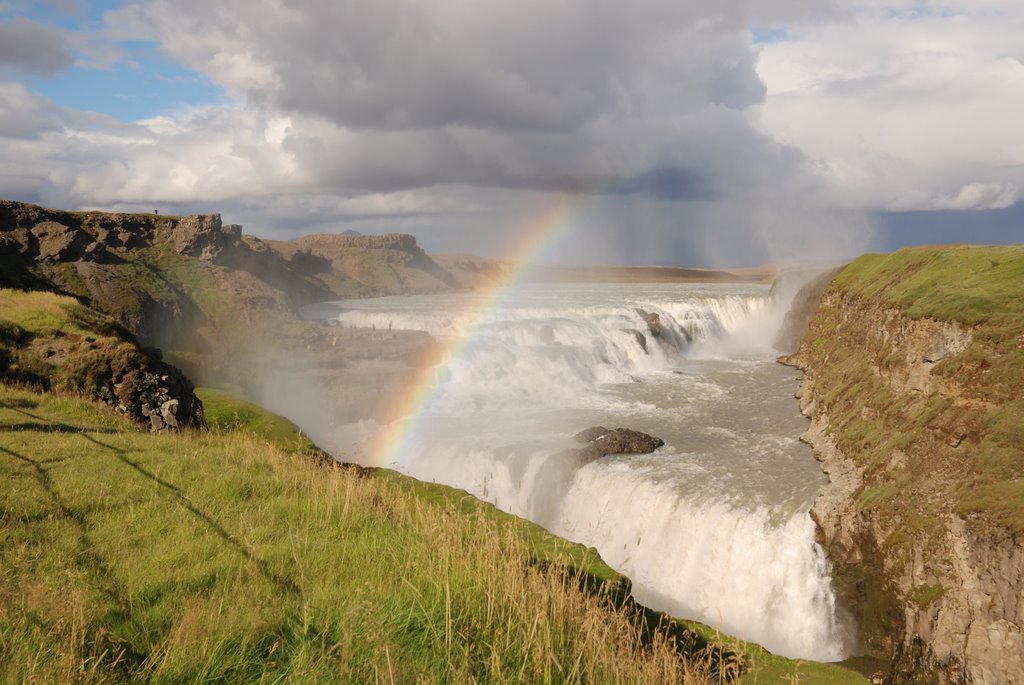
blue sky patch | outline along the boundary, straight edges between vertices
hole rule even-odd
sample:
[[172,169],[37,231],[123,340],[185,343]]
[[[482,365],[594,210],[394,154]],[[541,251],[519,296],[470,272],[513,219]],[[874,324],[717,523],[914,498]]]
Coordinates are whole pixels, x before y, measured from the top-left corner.
[[785,26],[760,26],[758,27],[751,27],[752,42],[755,44],[764,44],[784,42],[791,39],[789,32]]
[[163,114],[170,114],[190,108],[212,105],[223,101],[222,91],[205,77],[172,63],[163,56],[154,42],[121,43],[128,60],[117,63],[107,70],[77,66],[68,71],[51,78],[32,78],[25,81],[27,86],[65,107],[105,114],[126,122],[135,121]]
[[[171,115],[190,109],[217,104],[224,101],[223,91],[203,75],[184,68],[168,59],[153,41],[124,41],[116,43],[125,53],[122,59],[108,68],[96,68],[84,65],[82,60],[70,69],[50,77],[32,76],[21,79],[28,88],[65,107],[104,114],[125,122],[131,122],[164,114]],[[0,0],[0,22],[22,17],[66,30],[86,34],[102,31],[104,14],[125,5],[124,0],[96,0],[85,2],[70,0]]]

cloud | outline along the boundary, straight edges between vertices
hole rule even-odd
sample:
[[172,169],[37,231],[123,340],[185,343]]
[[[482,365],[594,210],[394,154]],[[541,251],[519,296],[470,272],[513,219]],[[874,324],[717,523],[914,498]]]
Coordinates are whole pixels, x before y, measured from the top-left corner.
[[20,84],[11,82],[7,83],[0,82],[0,139],[24,139],[35,138],[48,131],[61,130],[61,125],[56,115],[56,108],[46,99],[32,93]]
[[46,76],[52,76],[71,67],[74,61],[60,32],[48,26],[23,17],[16,18],[0,23],[0,66],[5,66],[23,72]]
[[[41,169],[31,195],[60,206],[221,212],[261,234],[283,236],[302,230],[368,229],[413,231],[432,249],[495,251],[542,207],[565,200],[585,208],[562,256],[634,261],[763,261],[779,253],[864,241],[868,230],[829,211],[830,181],[816,160],[758,128],[752,114],[771,90],[758,73],[758,50],[751,44],[750,23],[811,22],[837,15],[834,5],[808,0],[759,1],[643,0],[627,5],[586,0],[496,0],[486,3],[426,3],[410,0],[283,3],[276,0],[147,0],[105,14],[103,33],[116,59],[118,41],[153,40],[167,57],[213,81],[228,94],[227,104],[126,124],[49,105],[51,128],[26,131],[21,144],[0,149],[19,168]],[[796,228],[815,231],[812,237],[796,239]]]
[[985,183],[973,183],[961,187],[955,194],[944,194],[937,197],[929,208],[939,210],[943,209],[956,210],[980,210],[1005,209],[1015,204],[1020,197],[1020,190],[1013,184]]
[[1019,133],[1019,112],[1024,111],[1024,42],[1024,5],[1006,0],[971,1],[949,0],[940,7],[911,2],[866,2],[845,18],[796,26],[781,40],[761,46],[758,70],[768,87],[766,103],[752,110],[752,120],[767,134],[815,159],[831,204],[853,208],[895,211],[999,207],[1018,200],[1015,188],[1024,185],[1024,148]]
[[[311,175],[346,188],[376,193],[449,184],[580,192],[640,193],[663,198],[706,197],[716,188],[744,194],[765,181],[797,174],[795,156],[779,155],[774,141],[753,130],[741,111],[762,101],[766,90],[757,74],[746,28],[748,3],[674,2],[647,0],[634,6],[580,0],[433,4],[404,0],[338,3],[319,0],[283,7],[278,1],[211,3],[194,0],[155,0],[106,15],[109,27],[128,27],[159,39],[163,50],[177,61],[205,75],[253,107],[292,116],[293,126],[284,145]],[[777,14],[786,17],[798,3],[789,1]]]
[[697,3],[644,2],[637,9],[612,3],[558,2],[425,3],[408,0],[340,3],[316,0],[286,7],[276,2],[228,2],[229,8],[195,0],[175,1],[157,0],[127,12],[149,22],[173,57],[254,101],[294,111],[319,115],[352,129],[418,129],[457,125],[497,130],[546,132],[571,130],[604,114],[656,59],[689,44],[690,59],[672,66],[677,76],[689,77],[674,84],[676,95],[699,90],[702,81],[722,89],[726,98],[743,104],[743,98],[730,91],[730,84],[713,84],[720,75],[717,57],[737,61],[744,55],[717,45],[726,31],[697,29],[702,17]]

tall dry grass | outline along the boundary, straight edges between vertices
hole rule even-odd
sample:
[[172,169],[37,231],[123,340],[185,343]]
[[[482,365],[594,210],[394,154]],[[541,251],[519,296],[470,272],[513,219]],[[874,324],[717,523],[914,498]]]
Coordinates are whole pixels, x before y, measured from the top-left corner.
[[708,683],[727,679],[739,666],[678,631],[651,625],[650,615],[623,598],[623,586],[598,582],[570,556],[568,543],[537,545],[547,535],[469,498],[421,496],[409,482],[369,476],[354,469],[323,467],[242,432],[150,437],[111,420],[86,403],[0,387],[0,427],[0,455],[0,672],[6,682],[159,682],[600,683]]

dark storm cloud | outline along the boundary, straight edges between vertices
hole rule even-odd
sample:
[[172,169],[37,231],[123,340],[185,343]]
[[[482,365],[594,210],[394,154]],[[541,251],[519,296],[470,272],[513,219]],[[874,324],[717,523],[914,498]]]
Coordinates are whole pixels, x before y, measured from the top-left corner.
[[714,196],[711,179],[703,175],[687,169],[667,166],[653,168],[630,178],[615,181],[609,185],[606,192],[613,194],[645,194],[656,198],[670,200],[711,200]]
[[[48,204],[114,208],[168,207],[178,211],[220,211],[263,236],[302,230],[412,231],[433,249],[486,251],[520,229],[523,219],[555,201],[603,207],[580,223],[587,235],[576,236],[596,258],[639,259],[701,244],[708,259],[736,253],[736,244],[764,246],[770,240],[742,240],[738,234],[781,235],[799,221],[763,210],[763,205],[815,194],[815,178],[801,154],[778,143],[751,124],[751,108],[764,102],[766,90],[757,73],[758,50],[750,42],[749,26],[822,11],[823,3],[810,0],[639,0],[629,3],[594,0],[490,0],[486,2],[423,2],[419,0],[218,0],[138,0],[105,15],[105,31],[113,40],[154,40],[166,56],[224,88],[226,103],[125,125],[58,113],[68,132],[52,131],[12,151],[25,164],[48,170],[39,193]],[[628,258],[616,232],[623,226],[645,251]],[[610,256],[597,250],[599,240],[615,247]]]
[[49,26],[21,17],[0,23],[0,66],[4,66],[24,72],[47,76],[52,76],[71,67],[74,61],[61,34]]
[[[254,106],[288,115],[293,123],[281,144],[308,175],[323,185],[366,192],[390,192],[449,184],[590,193],[639,194],[672,199],[707,199],[717,187],[741,193],[760,183],[793,176],[794,158],[776,154],[773,142],[755,132],[741,112],[765,97],[747,29],[753,5],[743,0],[729,2],[646,0],[628,4],[587,0],[501,0],[479,3],[426,3],[410,0],[310,0],[300,3],[230,0],[215,5],[201,0],[153,0],[108,16],[110,24],[145,27],[173,58],[206,75]],[[759,3],[758,16],[783,16],[807,10],[808,2]]]

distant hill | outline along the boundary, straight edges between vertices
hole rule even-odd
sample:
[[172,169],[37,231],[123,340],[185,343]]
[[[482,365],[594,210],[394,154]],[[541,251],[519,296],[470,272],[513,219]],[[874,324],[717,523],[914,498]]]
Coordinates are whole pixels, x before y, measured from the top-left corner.
[[268,241],[245,235],[239,225],[223,224],[219,214],[180,217],[163,215],[60,211],[12,201],[0,201],[0,286],[33,290],[48,290],[74,296],[108,314],[140,338],[142,344],[162,348],[171,360],[197,378],[208,380],[212,371],[234,383],[251,375],[246,368],[236,368],[240,358],[250,359],[253,348],[271,341],[280,349],[304,345],[311,325],[299,320],[297,309],[308,303],[357,297],[446,291],[461,287],[460,281],[423,251],[412,236],[397,234],[371,236],[315,235],[292,241]]

